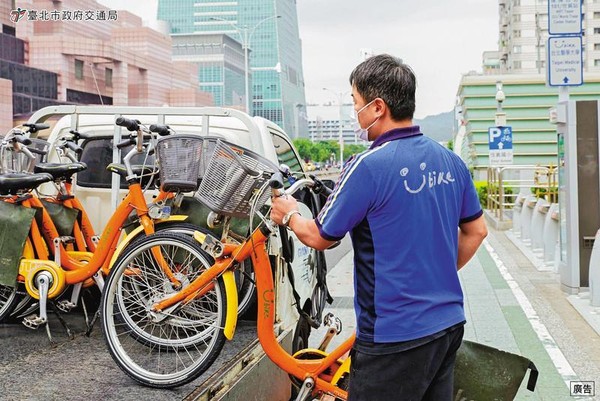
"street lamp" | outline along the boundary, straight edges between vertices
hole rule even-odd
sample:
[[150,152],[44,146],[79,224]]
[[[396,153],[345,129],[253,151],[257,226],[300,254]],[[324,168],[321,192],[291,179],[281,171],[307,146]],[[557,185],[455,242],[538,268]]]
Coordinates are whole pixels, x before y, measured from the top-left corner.
[[338,98],[339,114],[339,135],[340,159],[340,166],[342,168],[344,160],[343,156],[344,148],[343,132],[342,128],[343,120],[343,99],[348,93],[348,91],[344,92],[336,92],[328,88],[323,88],[323,90],[328,91],[334,94]]
[[277,18],[281,18],[280,14],[274,16],[266,17],[251,27],[245,25],[242,27],[238,27],[237,24],[225,19],[217,17],[210,17],[211,20],[221,21],[230,25],[235,29],[240,37],[241,43],[244,50],[244,76],[245,80],[246,102],[246,110],[249,115],[250,113],[250,103],[249,80],[248,73],[249,75],[249,65],[248,50],[251,39],[257,27],[266,21]]

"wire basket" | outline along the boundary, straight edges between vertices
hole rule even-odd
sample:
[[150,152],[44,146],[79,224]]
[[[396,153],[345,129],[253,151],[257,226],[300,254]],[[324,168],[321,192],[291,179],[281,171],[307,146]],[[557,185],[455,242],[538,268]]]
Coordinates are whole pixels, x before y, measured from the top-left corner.
[[190,192],[198,189],[199,181],[199,174],[202,152],[202,138],[196,135],[171,135],[160,139],[156,142],[156,154],[158,158],[159,168],[159,176],[162,190],[169,192]]
[[[270,191],[264,190],[261,194],[260,191],[277,168],[272,162],[249,150],[218,139],[213,153],[195,197],[216,213],[223,215],[242,218],[249,216],[252,204],[256,199],[256,207],[260,208],[269,199]],[[250,173],[250,171],[256,172],[256,175]]]

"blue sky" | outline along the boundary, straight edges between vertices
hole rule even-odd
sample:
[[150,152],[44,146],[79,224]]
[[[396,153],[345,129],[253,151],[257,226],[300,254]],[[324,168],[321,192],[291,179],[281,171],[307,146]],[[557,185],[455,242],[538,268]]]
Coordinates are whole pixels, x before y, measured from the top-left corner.
[[[303,51],[303,63],[307,103],[319,103],[336,100],[332,94],[321,89],[325,87],[337,92],[349,90],[348,77],[353,68],[360,62],[360,49],[367,48],[376,53],[388,53],[401,58],[414,69],[418,81],[416,118],[452,110],[461,74],[473,70],[480,71],[482,51],[496,49],[498,37],[498,2],[493,0],[379,0],[368,2],[361,0],[297,0],[299,27]],[[138,15],[145,20],[156,19],[157,0],[100,0],[99,2],[113,9],[125,9]]]

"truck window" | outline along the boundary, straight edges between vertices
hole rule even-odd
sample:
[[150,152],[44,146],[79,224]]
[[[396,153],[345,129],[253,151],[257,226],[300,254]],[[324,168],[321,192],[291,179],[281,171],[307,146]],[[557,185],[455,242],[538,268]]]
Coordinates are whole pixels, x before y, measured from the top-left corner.
[[[98,137],[87,140],[82,144],[83,152],[81,156],[81,161],[87,164],[87,169],[77,174],[77,185],[84,187],[101,188],[111,188],[112,173],[105,168],[112,162],[112,137]],[[140,165],[144,164],[145,154],[133,156],[132,165]],[[149,156],[145,164],[150,166],[154,165],[154,156]],[[121,158],[131,150],[132,146],[121,149]],[[120,186],[123,189],[127,188],[127,182],[122,178]]]
[[276,134],[271,133],[273,142],[277,156],[279,164],[285,164],[289,167],[292,172],[301,172],[302,170],[301,163],[294,152],[289,142],[284,138]]

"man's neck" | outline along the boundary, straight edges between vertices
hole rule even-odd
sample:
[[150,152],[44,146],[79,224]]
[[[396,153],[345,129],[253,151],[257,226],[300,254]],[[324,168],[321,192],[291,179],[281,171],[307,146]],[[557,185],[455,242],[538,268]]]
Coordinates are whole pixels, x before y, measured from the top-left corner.
[[407,119],[398,121],[392,120],[384,121],[381,125],[381,131],[379,132],[375,138],[369,138],[373,141],[378,137],[389,131],[393,129],[404,128],[410,127],[414,125],[412,119]]

